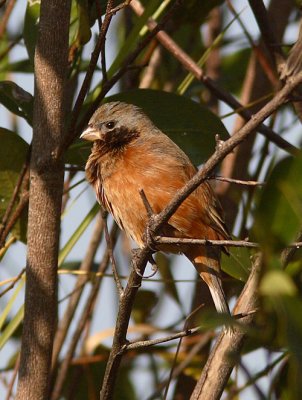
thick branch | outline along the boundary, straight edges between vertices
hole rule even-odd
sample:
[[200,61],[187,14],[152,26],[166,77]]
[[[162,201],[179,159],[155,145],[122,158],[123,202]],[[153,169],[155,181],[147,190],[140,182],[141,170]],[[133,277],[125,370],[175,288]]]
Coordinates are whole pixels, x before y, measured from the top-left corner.
[[[236,328],[232,334],[222,332],[206,363],[201,376],[191,396],[191,400],[219,400],[225,387],[241,349],[246,335],[244,329],[250,325],[254,316],[254,312],[249,315],[241,319],[242,328]],[[250,276],[238,300],[234,309],[234,314],[247,313],[254,310],[257,304],[257,291],[260,274],[261,264],[261,259],[259,256],[254,262]]]
[[35,54],[35,94],[33,124],[33,138],[30,168],[30,193],[28,227],[28,245],[26,277],[25,310],[17,395],[17,400],[48,400],[49,391],[51,359],[53,340],[56,327],[57,313],[57,265],[61,206],[64,174],[64,164],[62,159],[57,157],[58,148],[62,141],[65,117],[64,113],[65,105],[65,85],[67,73],[68,40],[71,0],[44,0],[41,4],[41,8],[38,39]]

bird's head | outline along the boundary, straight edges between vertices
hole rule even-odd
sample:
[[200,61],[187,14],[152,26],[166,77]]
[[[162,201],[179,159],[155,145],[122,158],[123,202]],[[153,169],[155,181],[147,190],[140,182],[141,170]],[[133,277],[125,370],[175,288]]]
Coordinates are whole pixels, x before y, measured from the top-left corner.
[[103,105],[94,113],[89,122],[87,127],[81,135],[80,138],[90,141],[99,141],[107,147],[112,148],[118,147],[126,144],[138,137],[146,131],[146,129],[151,122],[147,116],[143,113],[141,109],[134,105],[122,102],[110,102]]

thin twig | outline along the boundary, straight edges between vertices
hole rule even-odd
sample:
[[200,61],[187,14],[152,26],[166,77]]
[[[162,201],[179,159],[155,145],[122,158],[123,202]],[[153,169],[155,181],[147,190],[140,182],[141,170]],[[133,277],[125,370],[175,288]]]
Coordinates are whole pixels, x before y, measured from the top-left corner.
[[0,38],[1,40],[5,32],[8,22],[10,16],[13,10],[16,0],[9,0],[7,4],[6,8],[3,14],[2,19],[0,23]]
[[[270,20],[265,6],[262,0],[249,0],[249,3],[254,15],[261,33],[262,39],[269,53],[274,64],[285,60],[285,58],[281,47],[277,41],[275,37],[274,31],[272,29],[273,25]],[[279,57],[276,60],[276,55]]]
[[28,204],[29,196],[29,192],[25,192],[21,197],[20,201],[15,210],[9,221],[7,223],[4,230],[3,231],[0,240],[0,248],[4,247],[5,240],[24,210]]
[[5,400],[10,400],[10,399],[12,396],[12,394],[15,382],[18,375],[18,371],[20,362],[20,354],[19,354],[16,360],[12,377],[8,387]]
[[[103,229],[103,222],[100,215],[97,215],[96,221],[85,255],[82,261],[78,272],[81,273],[78,278],[73,291],[69,295],[70,299],[67,306],[62,319],[58,325],[54,341],[52,359],[52,370],[54,371],[58,362],[59,355],[70,327],[71,323],[82,295],[84,286],[91,278],[91,271],[96,252],[100,245]],[[94,280],[96,276],[94,273]]]
[[125,343],[121,350],[124,351],[132,350],[136,349],[149,347],[155,345],[163,343],[184,337],[193,335],[201,329],[200,327],[194,327],[196,328],[191,328],[162,338],[140,341]]
[[24,273],[25,272],[25,268],[23,268],[20,272],[13,280],[9,286],[0,293],[0,298],[4,295],[15,286],[16,283],[20,280]]
[[246,186],[264,186],[265,184],[265,182],[252,181],[248,180],[241,180],[230,178],[213,175],[215,176],[211,176],[207,179],[212,180],[216,180],[226,182],[233,183]]
[[123,295],[124,290],[120,280],[119,277],[117,269],[117,265],[115,260],[111,238],[109,234],[107,223],[107,213],[102,210],[101,213],[104,225],[104,230],[107,247],[111,262],[114,279],[117,287],[119,297],[120,299]]
[[[1,248],[5,239],[3,240],[2,236],[7,224],[9,218],[11,214],[16,201],[20,190],[26,175],[28,173],[29,161],[31,150],[29,147],[26,158],[19,175],[11,198],[9,202],[5,212],[3,216],[0,228],[0,248]],[[28,182],[28,178],[27,176],[27,180]],[[26,186],[27,182],[25,182]]]
[[8,45],[6,49],[3,50],[0,54],[0,61],[7,56],[14,47],[20,42],[23,37],[23,35],[19,35]]
[[[165,400],[167,397],[168,392],[175,368],[180,349],[181,348],[182,340],[183,337],[181,337],[177,345],[177,348],[173,359],[173,363],[171,368],[170,371],[169,376],[167,380],[167,382],[165,386],[164,399]],[[184,329],[182,330],[186,331],[188,330],[189,322],[190,318],[204,306],[204,304],[201,304],[193,310],[186,318],[184,322]]]
[[283,267],[284,268],[290,263],[298,249],[302,247],[302,230],[298,233],[297,238],[297,242],[292,244],[282,251],[281,255],[281,259]]
[[112,15],[110,15],[106,12],[104,20],[102,24],[102,28],[100,32],[97,40],[96,45],[92,53],[85,77],[76,100],[71,116],[69,128],[63,145],[61,151],[69,146],[73,139],[75,135],[74,134],[76,124],[86,95],[89,89],[95,69],[96,69],[97,64],[100,53],[104,45],[106,34],[108,30],[112,17]]
[[[260,246],[258,243],[241,240],[215,240],[201,239],[181,238],[165,237],[159,236],[155,236],[154,239],[155,243],[160,244],[175,244],[180,245],[184,244],[197,245],[213,246],[234,247],[259,248]],[[295,242],[294,247],[299,246],[299,242],[297,245]]]
[[125,1],[119,5],[113,8],[108,12],[112,15],[114,15],[115,14],[122,9],[128,7],[132,0],[127,0]]
[[154,213],[152,208],[149,202],[143,189],[142,188],[139,192],[140,195],[144,204],[145,208],[146,209],[148,218],[151,218]]
[[[100,29],[100,35],[101,35],[103,39],[101,43],[101,51],[100,49],[101,57],[101,67],[103,79],[103,84],[107,82],[108,78],[107,77],[106,58],[105,45],[106,41],[106,37],[113,14],[111,14],[111,12],[113,8],[113,0],[108,0],[106,8],[106,14],[105,12],[104,22],[101,24]],[[97,4],[97,8],[99,8],[98,2]],[[100,19],[101,21],[101,17],[100,15]]]
[[[209,332],[204,332],[202,336],[189,352],[185,359],[179,363],[179,364],[173,371],[171,379],[176,379],[191,362],[192,360],[201,350],[209,341],[209,340],[214,337],[213,332],[207,331]],[[169,378],[164,380],[158,386],[155,392],[150,396],[149,396],[147,400],[156,400],[160,398],[161,393],[163,389],[167,384],[170,379],[170,375],[169,374]]]

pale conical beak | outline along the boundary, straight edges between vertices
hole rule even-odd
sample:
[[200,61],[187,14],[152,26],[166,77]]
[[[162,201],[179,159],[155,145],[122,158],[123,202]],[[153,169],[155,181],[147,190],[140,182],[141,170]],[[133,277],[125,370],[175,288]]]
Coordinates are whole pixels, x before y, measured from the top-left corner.
[[88,141],[92,141],[99,140],[100,138],[100,132],[96,129],[92,127],[89,127],[85,130],[84,130],[80,137],[80,139],[83,139]]

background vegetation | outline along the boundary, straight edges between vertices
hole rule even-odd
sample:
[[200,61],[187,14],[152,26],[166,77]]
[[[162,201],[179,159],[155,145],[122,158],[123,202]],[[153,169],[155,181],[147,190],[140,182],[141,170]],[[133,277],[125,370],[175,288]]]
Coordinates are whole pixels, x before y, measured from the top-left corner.
[[[301,278],[302,212],[301,99],[301,42],[294,43],[298,38],[299,4],[289,0],[209,1],[144,1],[60,0],[26,1],[4,0],[0,2],[0,221],[1,296],[0,300],[1,398],[34,399],[219,399],[222,393],[225,399],[302,399],[302,319]],[[204,166],[187,188],[187,194],[204,179],[211,179],[225,209],[227,222],[234,239],[229,255],[222,258],[225,290],[237,317],[217,316],[207,289],[184,257],[156,254],[156,268],[146,265],[150,252],[148,247],[133,255],[129,241],[116,227],[110,216],[101,215],[93,194],[84,178],[83,168],[90,151],[89,145],[77,139],[100,102],[115,99],[140,105],[157,125],[185,150],[195,164]],[[157,241],[156,230],[172,210],[171,206],[149,223]],[[220,332],[220,326],[233,323],[235,332],[232,338]]]

